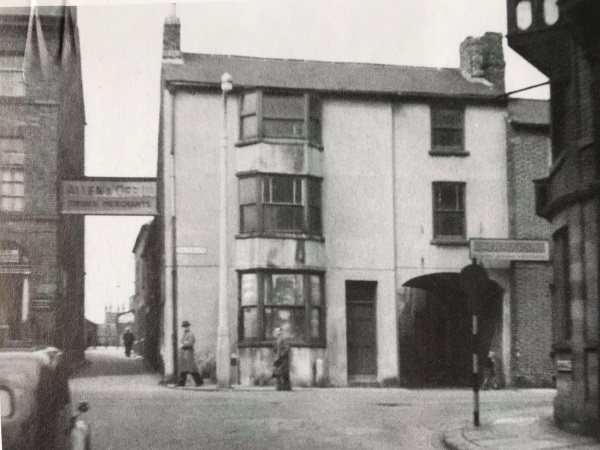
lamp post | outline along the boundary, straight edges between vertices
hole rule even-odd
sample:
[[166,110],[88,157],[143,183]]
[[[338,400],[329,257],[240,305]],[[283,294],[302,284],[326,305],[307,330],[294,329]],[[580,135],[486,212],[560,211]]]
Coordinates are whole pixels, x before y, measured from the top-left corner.
[[220,207],[219,262],[219,286],[218,309],[218,323],[216,369],[218,388],[225,389],[230,387],[230,347],[228,321],[228,298],[227,291],[228,273],[228,260],[227,241],[228,237],[227,220],[227,169],[228,135],[227,96],[233,87],[231,74],[225,73],[221,79],[221,85],[223,105],[223,124],[222,147],[220,157]]

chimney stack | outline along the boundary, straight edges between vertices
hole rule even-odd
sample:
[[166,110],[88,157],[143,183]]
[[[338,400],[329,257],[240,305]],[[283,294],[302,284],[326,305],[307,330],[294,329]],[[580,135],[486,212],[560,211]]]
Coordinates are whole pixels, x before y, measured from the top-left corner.
[[470,80],[486,80],[500,90],[505,91],[504,77],[505,73],[505,63],[503,54],[502,37],[502,33],[486,32],[482,37],[474,38],[470,36],[465,39],[460,45],[460,66],[464,77]]
[[166,18],[165,20],[163,32],[163,63],[183,64],[182,54],[180,46],[180,30],[181,26],[180,21],[176,14],[175,6],[173,3],[171,15]]

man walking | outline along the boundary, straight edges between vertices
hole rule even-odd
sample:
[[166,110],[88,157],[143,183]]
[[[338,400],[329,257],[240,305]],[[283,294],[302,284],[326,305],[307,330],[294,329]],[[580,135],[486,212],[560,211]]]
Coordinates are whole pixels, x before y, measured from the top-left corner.
[[131,328],[127,328],[124,333],[123,336],[123,341],[125,349],[125,353],[128,358],[130,357],[132,349],[134,342],[134,336],[130,329]]
[[276,339],[274,350],[275,350],[274,373],[273,374],[277,382],[277,390],[291,391],[290,372],[290,362],[291,356],[290,345],[281,328],[277,327],[274,332]]
[[203,380],[198,370],[195,360],[194,346],[195,344],[195,337],[190,330],[190,323],[187,321],[183,321],[182,326],[184,329],[184,333],[181,339],[180,368],[179,386],[185,386],[188,373],[192,375],[194,381],[197,386],[203,385]]

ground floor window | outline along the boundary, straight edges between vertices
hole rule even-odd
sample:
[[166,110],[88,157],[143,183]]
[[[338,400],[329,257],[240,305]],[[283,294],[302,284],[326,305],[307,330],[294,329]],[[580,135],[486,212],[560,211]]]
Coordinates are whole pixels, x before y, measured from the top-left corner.
[[282,328],[292,343],[311,345],[324,345],[324,316],[323,273],[315,272],[269,271],[253,271],[240,273],[239,294],[240,304],[239,323],[240,343],[262,343],[274,340],[274,330],[278,327]]

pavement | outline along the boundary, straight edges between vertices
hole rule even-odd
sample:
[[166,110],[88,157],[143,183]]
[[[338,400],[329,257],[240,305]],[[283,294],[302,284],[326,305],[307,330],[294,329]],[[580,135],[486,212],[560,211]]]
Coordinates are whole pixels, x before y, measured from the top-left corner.
[[535,416],[522,415],[498,418],[483,424],[479,427],[474,427],[473,424],[447,430],[444,434],[443,440],[447,448],[457,450],[494,449],[511,450],[574,449],[600,449],[600,443],[593,438],[574,434],[560,429],[555,426],[551,415]]

